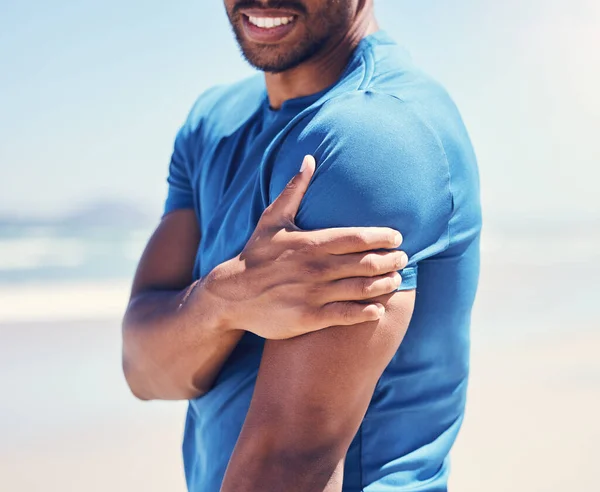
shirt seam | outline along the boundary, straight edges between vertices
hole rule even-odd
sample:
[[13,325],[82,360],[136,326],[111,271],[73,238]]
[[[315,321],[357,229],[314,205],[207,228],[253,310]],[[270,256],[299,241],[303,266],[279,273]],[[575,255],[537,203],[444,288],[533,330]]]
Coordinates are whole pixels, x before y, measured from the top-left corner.
[[[306,118],[319,112],[329,103],[350,94],[357,94],[365,91],[361,88],[371,83],[373,75],[375,72],[375,63],[373,58],[372,49],[366,49],[367,47],[372,48],[371,40],[367,40],[367,43],[360,48],[360,52],[355,53],[358,58],[363,61],[364,68],[362,78],[358,86],[349,91],[338,94],[332,97],[317,101],[302,111],[292,119],[284,130],[285,135],[281,135],[268,146],[264,156],[270,155],[274,151],[279,152],[278,146],[297,125]],[[261,194],[264,208],[270,204],[270,195],[266,185],[261,178]],[[367,61],[366,55],[371,57],[371,62]]]

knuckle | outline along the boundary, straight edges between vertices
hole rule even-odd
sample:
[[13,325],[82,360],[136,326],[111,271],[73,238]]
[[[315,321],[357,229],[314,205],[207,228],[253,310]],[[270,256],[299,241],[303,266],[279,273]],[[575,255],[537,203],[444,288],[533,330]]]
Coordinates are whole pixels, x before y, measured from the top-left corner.
[[322,286],[313,284],[307,288],[304,292],[304,298],[306,303],[311,305],[319,303],[323,296],[323,290]]
[[[287,247],[288,242],[287,235],[287,230],[280,228],[275,229],[274,227],[273,229],[268,231],[269,232],[268,241],[273,245],[279,248],[279,247],[283,248]],[[267,239],[266,237],[262,239]]]
[[308,322],[310,317],[309,312],[306,308],[300,308],[298,311],[297,318],[301,326]]
[[348,302],[342,304],[341,309],[341,317],[343,320],[350,321],[353,319],[353,311],[352,307],[353,307],[352,303]]
[[337,318],[341,320],[346,320],[348,315],[348,312],[347,303],[341,302],[339,302],[335,304],[335,313]]
[[374,287],[372,282],[368,280],[361,280],[360,283],[360,294],[365,298],[369,298],[371,295],[373,291]]
[[317,239],[309,235],[304,235],[298,242],[298,249],[306,253],[314,254],[319,247],[319,244]]
[[366,271],[370,274],[374,274],[378,272],[379,268],[378,262],[377,261],[376,256],[372,255],[368,255],[364,257],[363,263]]
[[268,219],[272,216],[273,212],[273,204],[271,204],[265,208],[261,215],[261,219],[258,221]]
[[355,243],[360,246],[367,246],[369,243],[369,237],[368,233],[362,230],[355,232],[354,241]]
[[298,188],[298,184],[296,179],[295,177],[291,179],[286,186],[284,192],[289,193],[293,192]]
[[317,328],[319,324],[319,320],[317,314],[313,309],[306,309],[301,310],[299,315],[300,327],[303,333],[313,331]]

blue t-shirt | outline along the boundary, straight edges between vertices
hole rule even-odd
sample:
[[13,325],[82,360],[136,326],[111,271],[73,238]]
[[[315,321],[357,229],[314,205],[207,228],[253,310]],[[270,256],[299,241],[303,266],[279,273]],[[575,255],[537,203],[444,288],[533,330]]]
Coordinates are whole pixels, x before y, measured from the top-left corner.
[[[197,279],[241,252],[265,208],[275,199],[298,169],[306,153],[316,156],[317,170],[297,216],[297,224],[304,229],[350,226],[389,226],[404,233],[403,249],[410,257],[400,290],[417,289],[415,309],[405,339],[377,384],[369,409],[347,454],[343,490],[349,492],[446,491],[448,472],[448,454],[463,420],[469,363],[469,324],[478,279],[481,218],[478,172],[474,153],[457,109],[443,88],[413,65],[406,53],[382,31],[361,40],[338,83],[315,95],[286,101],[279,111],[270,109],[262,75],[225,87],[212,88],[199,98],[177,137],[171,164],[165,213],[182,208],[194,208],[202,234],[193,275]],[[218,492],[250,403],[265,340],[247,332],[229,358],[209,393],[189,403],[183,448],[186,477],[190,492]]]

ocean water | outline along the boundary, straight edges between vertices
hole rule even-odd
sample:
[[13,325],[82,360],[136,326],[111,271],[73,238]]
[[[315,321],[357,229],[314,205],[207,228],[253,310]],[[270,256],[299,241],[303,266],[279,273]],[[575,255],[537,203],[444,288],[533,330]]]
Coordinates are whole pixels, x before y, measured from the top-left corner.
[[14,284],[92,281],[105,281],[131,278],[144,246],[152,231],[150,227],[126,228],[104,226],[84,227],[76,226],[52,225],[36,226],[13,226],[0,228],[0,284]]
[[[486,327],[481,331],[490,337],[502,336],[509,337],[517,331],[516,325],[527,325],[532,332],[540,326],[547,330],[552,330],[563,321],[600,327],[600,228],[597,222],[581,224],[563,223],[522,223],[485,225],[482,237],[482,260],[480,286],[474,316]],[[59,223],[42,225],[14,224],[0,227],[0,289],[59,286],[126,284],[130,282],[143,249],[152,231],[152,226],[111,225],[105,224],[88,225]],[[509,313],[515,313],[509,325],[506,321]],[[493,328],[500,324],[503,330]]]
[[[33,225],[0,223],[0,284],[15,284],[49,282],[101,281],[131,278],[144,246],[152,232],[152,226],[144,225],[135,227],[127,226],[64,224]],[[490,265],[521,265],[527,268],[545,267],[550,268],[562,267],[593,268],[600,258],[600,224],[593,222],[587,224],[547,224],[530,226],[526,223],[508,226],[485,226],[482,238],[482,264],[484,268]]]

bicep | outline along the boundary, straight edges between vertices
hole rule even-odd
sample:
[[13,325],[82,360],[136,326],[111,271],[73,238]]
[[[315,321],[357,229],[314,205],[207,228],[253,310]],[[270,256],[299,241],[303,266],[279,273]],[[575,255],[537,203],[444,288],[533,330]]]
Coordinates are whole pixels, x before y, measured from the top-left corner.
[[274,453],[325,454],[328,459],[337,460],[342,459],[365,414],[379,378],[398,348],[406,332],[414,306],[414,291],[404,291],[378,299],[386,306],[386,312],[382,319],[349,327],[334,327],[292,339],[280,341],[267,341],[247,422],[253,428],[262,428],[277,444]]
[[200,232],[195,213],[192,209],[180,209],[167,214],[162,219],[146,246],[139,263],[135,276],[132,289],[132,297],[141,292],[148,290],[178,290],[189,286],[193,278],[193,269],[200,238]]

